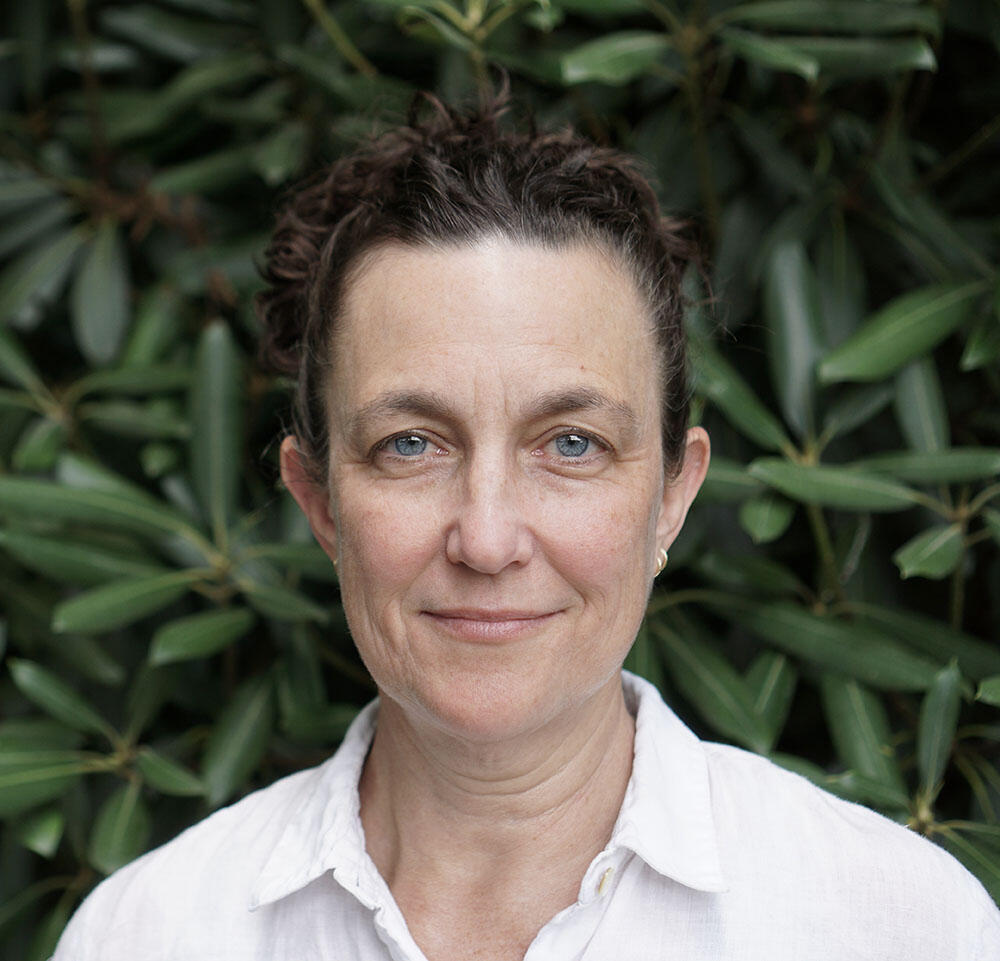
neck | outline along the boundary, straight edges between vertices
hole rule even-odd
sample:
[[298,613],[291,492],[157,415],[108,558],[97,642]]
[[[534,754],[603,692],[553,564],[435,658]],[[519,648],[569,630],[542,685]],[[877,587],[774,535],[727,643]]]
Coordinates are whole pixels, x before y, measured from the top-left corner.
[[463,877],[470,886],[516,884],[521,876],[552,873],[552,866],[572,876],[565,882],[575,891],[586,867],[610,837],[631,771],[634,724],[625,704],[618,674],[570,716],[557,718],[537,730],[500,743],[473,743],[431,727],[414,723],[395,702],[383,699],[375,739],[361,779],[361,812],[369,853],[395,893],[413,868],[425,884],[429,875],[452,881]]

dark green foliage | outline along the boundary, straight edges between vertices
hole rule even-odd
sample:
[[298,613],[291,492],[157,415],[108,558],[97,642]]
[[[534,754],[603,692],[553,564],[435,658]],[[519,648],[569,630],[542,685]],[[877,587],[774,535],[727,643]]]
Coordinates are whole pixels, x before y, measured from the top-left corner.
[[232,798],[327,756],[372,688],[349,642],[332,570],[276,478],[276,444],[287,403],[283,385],[254,371],[256,268],[281,191],[373,130],[400,119],[415,88],[463,100],[507,69],[517,101],[547,123],[573,122],[593,137],[643,154],[669,212],[699,222],[712,267],[711,296],[698,276],[688,278],[696,413],[712,434],[716,458],[627,664],[664,685],[673,704],[701,733],[763,752],[841,794],[872,805],[950,848],[1000,898],[1000,297],[997,267],[1000,242],[1000,16],[989,2],[905,3],[858,0],[408,0],[152,0],[146,3],[9,3],[0,59],[0,646],[0,956],[45,959],[74,905],[101,876]]

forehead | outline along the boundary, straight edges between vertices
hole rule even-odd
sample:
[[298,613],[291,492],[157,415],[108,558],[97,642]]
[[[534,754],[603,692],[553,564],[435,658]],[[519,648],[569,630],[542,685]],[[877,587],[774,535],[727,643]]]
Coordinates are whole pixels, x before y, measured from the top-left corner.
[[500,388],[508,394],[581,386],[597,388],[643,412],[656,395],[656,348],[645,302],[630,275],[602,250],[584,245],[558,249],[491,238],[463,247],[382,247],[363,258],[346,290],[336,336],[332,405],[353,407],[384,390],[423,388],[486,395]]

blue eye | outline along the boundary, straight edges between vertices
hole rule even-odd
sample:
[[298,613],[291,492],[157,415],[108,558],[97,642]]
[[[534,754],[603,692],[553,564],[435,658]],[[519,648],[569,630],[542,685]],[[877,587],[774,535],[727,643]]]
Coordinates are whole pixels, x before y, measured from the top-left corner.
[[426,451],[428,444],[426,439],[418,435],[407,435],[394,438],[394,450],[403,457],[418,456]]
[[588,450],[590,446],[590,439],[582,435],[570,433],[557,436],[555,439],[555,445],[560,455],[569,458],[577,458],[583,456]]

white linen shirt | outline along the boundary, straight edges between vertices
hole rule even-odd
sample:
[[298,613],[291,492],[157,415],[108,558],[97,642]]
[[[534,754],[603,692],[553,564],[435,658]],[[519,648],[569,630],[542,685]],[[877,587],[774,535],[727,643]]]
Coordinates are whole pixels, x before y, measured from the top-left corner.
[[[653,685],[625,673],[626,700],[637,718],[633,770],[611,840],[585,872],[576,901],[541,928],[524,961],[668,961],[1000,961],[1000,913],[980,884],[951,856],[927,840],[866,808],[839,799],[759,756],[725,745],[702,742],[666,707]],[[424,961],[386,884],[366,852],[359,812],[358,782],[376,723],[377,701],[358,716],[337,753],[321,766],[291,775],[215,813],[164,846],[138,859],[99,885],[71,920],[53,961]]]

